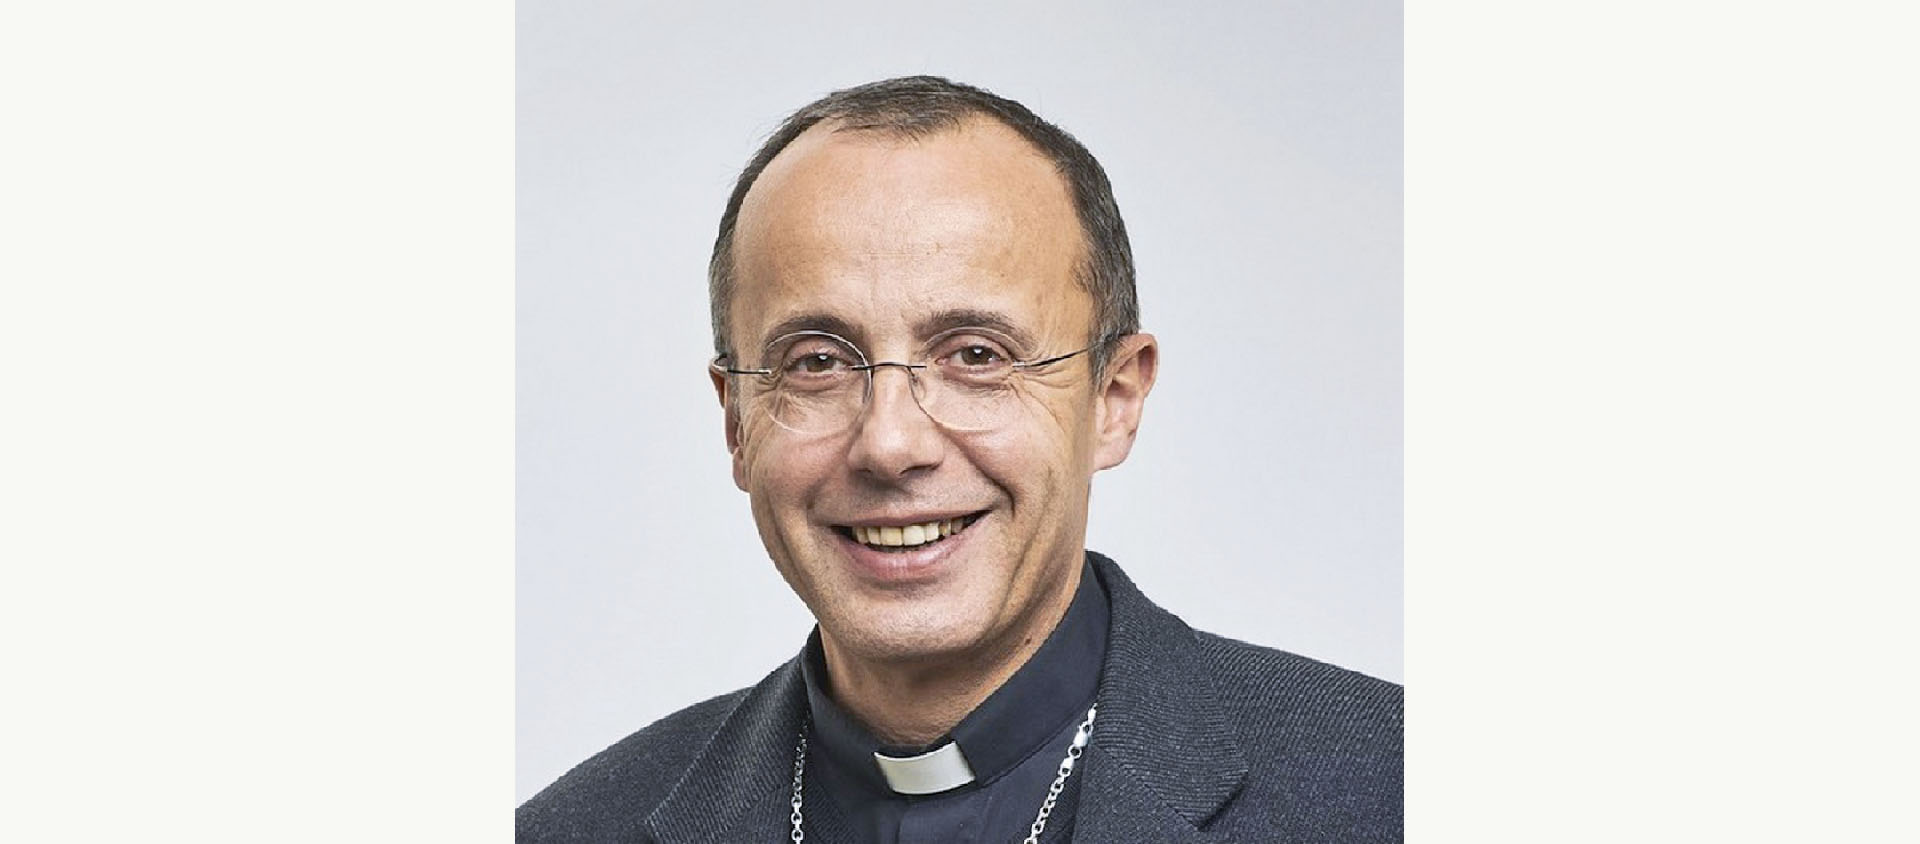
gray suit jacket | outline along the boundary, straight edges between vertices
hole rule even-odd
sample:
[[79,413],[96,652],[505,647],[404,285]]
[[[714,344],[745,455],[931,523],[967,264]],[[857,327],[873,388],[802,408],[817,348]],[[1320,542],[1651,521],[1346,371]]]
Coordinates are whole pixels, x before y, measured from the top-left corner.
[[[1111,602],[1111,632],[1098,694],[1099,719],[1077,776],[1082,776],[1073,839],[1084,842],[1396,842],[1402,831],[1402,689],[1397,685],[1279,651],[1195,631],[1147,599],[1111,560],[1089,553]],[[798,659],[787,662],[755,686],[700,703],[658,721],[579,765],[517,810],[517,842],[657,842],[671,844],[780,841],[787,835],[794,744],[806,706]]]

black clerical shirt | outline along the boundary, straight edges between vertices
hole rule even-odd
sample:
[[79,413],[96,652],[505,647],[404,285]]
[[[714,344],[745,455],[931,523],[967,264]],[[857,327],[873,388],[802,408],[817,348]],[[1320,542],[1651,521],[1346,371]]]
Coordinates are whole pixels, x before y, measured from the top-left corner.
[[[806,769],[804,815],[808,840],[886,844],[1001,844],[1024,841],[1080,723],[1094,701],[1107,642],[1109,621],[1109,599],[1089,566],[1083,566],[1080,583],[1066,616],[1024,666],[941,739],[926,747],[908,748],[884,745],[827,695],[827,673],[817,632],[809,641],[802,661],[812,725]],[[909,756],[936,749],[950,740],[957,743],[975,777],[971,783],[941,793],[917,796],[894,793],[872,755],[877,751],[892,756]],[[1070,834],[1082,771],[1071,775],[1041,838],[1043,842],[1065,841]]]

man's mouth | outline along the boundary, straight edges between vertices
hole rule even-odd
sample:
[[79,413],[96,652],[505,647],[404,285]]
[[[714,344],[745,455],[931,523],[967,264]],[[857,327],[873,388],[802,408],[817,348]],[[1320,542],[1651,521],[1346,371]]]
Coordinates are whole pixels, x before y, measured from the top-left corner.
[[897,552],[919,549],[944,540],[963,531],[984,515],[985,511],[956,518],[900,525],[851,526],[834,526],[835,531],[856,542],[880,551]]

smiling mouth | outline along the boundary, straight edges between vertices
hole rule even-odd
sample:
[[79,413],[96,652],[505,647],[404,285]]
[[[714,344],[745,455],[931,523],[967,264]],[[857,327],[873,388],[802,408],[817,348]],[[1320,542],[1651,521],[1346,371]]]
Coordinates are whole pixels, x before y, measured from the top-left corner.
[[963,531],[984,515],[984,511],[957,518],[905,525],[871,526],[835,526],[833,530],[853,541],[879,551],[888,552],[904,552],[931,546]]

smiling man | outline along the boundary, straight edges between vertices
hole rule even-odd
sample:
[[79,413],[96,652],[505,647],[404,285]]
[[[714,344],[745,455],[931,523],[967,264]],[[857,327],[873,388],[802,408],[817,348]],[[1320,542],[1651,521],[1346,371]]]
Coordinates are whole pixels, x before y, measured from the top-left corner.
[[1103,169],[1077,141],[1013,101],[941,79],[913,76],[836,92],[790,116],[742,172],[721,223],[710,270],[716,357],[711,367],[733,469],[774,565],[819,622],[800,654],[755,686],[696,705],[659,721],[583,763],[518,810],[520,841],[837,841],[876,842],[1400,840],[1401,689],[1301,657],[1196,632],[1143,597],[1113,561],[1083,550],[1092,477],[1127,458],[1158,370],[1158,343],[1139,330],[1130,248]]

